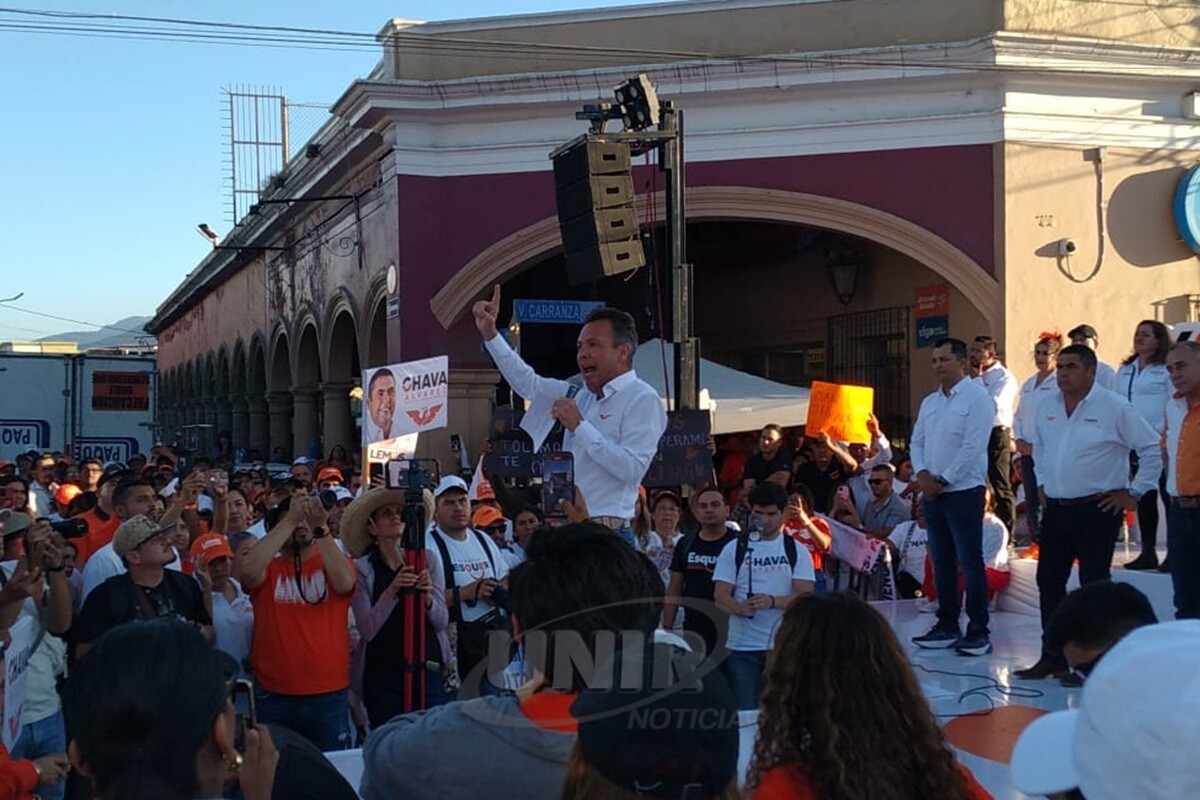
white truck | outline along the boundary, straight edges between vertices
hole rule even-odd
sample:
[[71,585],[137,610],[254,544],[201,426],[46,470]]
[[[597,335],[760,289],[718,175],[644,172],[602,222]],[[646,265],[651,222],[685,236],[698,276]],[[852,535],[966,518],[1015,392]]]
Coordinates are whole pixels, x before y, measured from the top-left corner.
[[156,361],[154,355],[113,355],[83,352],[70,354],[0,353],[0,459],[9,460],[29,450],[62,451],[78,459],[95,458],[105,462],[126,460],[136,452],[148,453],[156,437],[157,383]]

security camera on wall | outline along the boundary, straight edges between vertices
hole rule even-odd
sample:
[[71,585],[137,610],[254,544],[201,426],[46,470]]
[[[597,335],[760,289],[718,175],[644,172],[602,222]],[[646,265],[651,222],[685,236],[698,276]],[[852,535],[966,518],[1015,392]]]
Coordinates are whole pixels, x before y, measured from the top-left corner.
[[1061,239],[1058,243],[1057,251],[1059,256],[1072,256],[1077,250],[1077,243],[1071,239]]

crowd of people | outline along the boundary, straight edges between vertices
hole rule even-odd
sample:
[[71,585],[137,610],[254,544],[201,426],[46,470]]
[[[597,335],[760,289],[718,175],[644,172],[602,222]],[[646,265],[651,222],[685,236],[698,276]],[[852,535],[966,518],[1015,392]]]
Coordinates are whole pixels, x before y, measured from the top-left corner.
[[[846,443],[775,426],[709,443],[716,460],[712,484],[651,492],[640,485],[667,422],[661,400],[631,369],[638,338],[630,316],[611,308],[592,312],[578,338],[582,390],[536,374],[496,333],[499,289],[473,309],[486,348],[515,392],[550,409],[574,458],[576,493],[553,508],[539,507],[540,494],[491,476],[448,474],[421,487],[388,488],[340,451],[320,463],[303,457],[276,473],[255,454],[239,465],[227,435],[209,455],[162,445],[117,465],[34,452],[0,465],[0,568],[0,628],[29,616],[35,629],[20,731],[10,755],[0,754],[0,796],[148,798],[354,796],[320,753],[363,746],[363,798],[498,796],[760,798],[988,797],[948,747],[892,628],[862,598],[918,598],[937,620],[914,644],[978,657],[991,652],[989,609],[1017,546],[1035,544],[1044,636],[1041,659],[1018,676],[1079,685],[1128,631],[1156,620],[1107,579],[1124,511],[1138,515],[1144,552],[1129,568],[1154,568],[1158,502],[1168,508],[1169,559],[1179,617],[1200,617],[1200,344],[1172,342],[1160,323],[1139,324],[1131,357],[1115,371],[1097,361],[1093,328],[1040,336],[1032,351],[1037,373],[1020,387],[990,337],[940,340],[930,353],[935,389],[923,402],[903,453],[870,416],[870,442]],[[834,556],[839,525],[881,542],[888,557],[865,575]],[[737,770],[739,715],[758,710],[758,731],[747,774]],[[664,691],[657,663],[672,662],[680,691]],[[1077,560],[1083,590],[1067,596],[1068,575]],[[295,764],[308,788],[283,775],[284,763]]]

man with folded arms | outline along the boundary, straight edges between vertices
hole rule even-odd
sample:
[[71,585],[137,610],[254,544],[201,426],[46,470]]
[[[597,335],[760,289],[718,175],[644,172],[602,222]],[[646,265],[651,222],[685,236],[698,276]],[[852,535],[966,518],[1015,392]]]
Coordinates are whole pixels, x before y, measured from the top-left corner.
[[[1031,679],[1065,676],[1068,667],[1062,654],[1050,647],[1044,631],[1063,598],[1074,561],[1078,560],[1080,585],[1110,579],[1113,554],[1125,510],[1136,508],[1139,496],[1155,488],[1162,468],[1160,437],[1128,401],[1096,383],[1097,359],[1094,351],[1084,345],[1072,345],[1060,351],[1056,378],[1061,393],[1044,399],[1039,405],[1033,425],[1033,445],[1039,459],[1038,475],[1044,506],[1037,577],[1043,633],[1043,652],[1037,664],[1015,672],[1017,677]],[[1130,450],[1138,454],[1138,469],[1131,482],[1128,467]]]

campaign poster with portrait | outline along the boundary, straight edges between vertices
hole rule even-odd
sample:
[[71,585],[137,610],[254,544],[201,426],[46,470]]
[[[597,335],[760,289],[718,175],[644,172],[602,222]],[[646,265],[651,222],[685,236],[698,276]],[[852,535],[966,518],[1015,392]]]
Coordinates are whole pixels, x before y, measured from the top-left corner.
[[448,357],[441,356],[364,370],[362,378],[363,393],[362,412],[362,446],[367,452],[368,461],[377,462],[413,456],[419,433],[448,425]]

